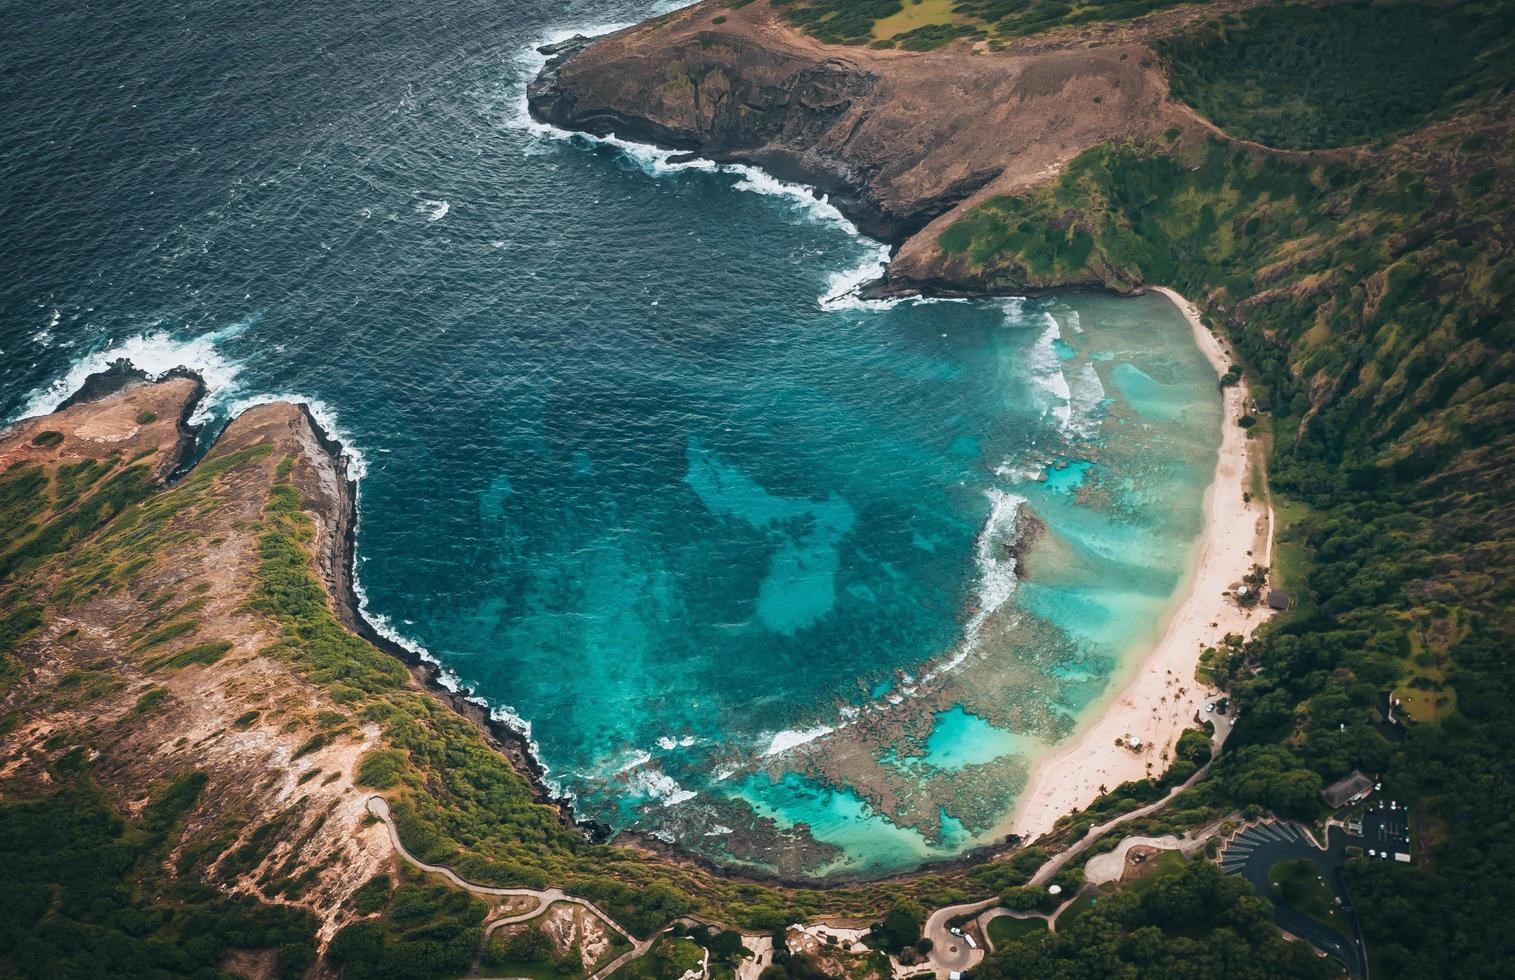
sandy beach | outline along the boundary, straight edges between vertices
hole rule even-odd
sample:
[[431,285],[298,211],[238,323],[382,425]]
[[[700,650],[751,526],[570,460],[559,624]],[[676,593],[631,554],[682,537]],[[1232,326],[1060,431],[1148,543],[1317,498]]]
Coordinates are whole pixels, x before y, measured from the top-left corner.
[[[1173,612],[1159,643],[1100,714],[1036,764],[1007,827],[1030,840],[1051,829],[1059,817],[1085,806],[1122,782],[1158,775],[1167,768],[1178,736],[1219,692],[1208,690],[1193,678],[1201,652],[1231,634],[1248,634],[1269,616],[1267,608],[1246,610],[1232,601],[1227,591],[1257,563],[1266,564],[1271,551],[1272,516],[1265,501],[1245,502],[1249,463],[1247,433],[1235,422],[1245,411],[1248,396],[1244,384],[1224,389],[1224,426],[1213,480],[1204,497],[1204,529],[1187,594]],[[1232,363],[1220,340],[1204,327],[1194,306],[1170,288],[1149,287],[1169,298],[1184,314],[1202,351],[1221,376]],[[1131,745],[1133,738],[1140,740],[1137,752],[1116,742]]]

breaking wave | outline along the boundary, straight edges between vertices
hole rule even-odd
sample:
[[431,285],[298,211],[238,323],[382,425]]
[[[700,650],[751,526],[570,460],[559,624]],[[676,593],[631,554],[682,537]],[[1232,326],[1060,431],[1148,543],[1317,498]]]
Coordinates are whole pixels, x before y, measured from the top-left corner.
[[17,419],[49,414],[81,388],[88,377],[105,370],[123,359],[154,378],[176,368],[186,368],[198,373],[208,390],[190,421],[198,423],[206,420],[220,401],[234,389],[240,366],[217,349],[217,343],[241,333],[252,321],[248,320],[186,340],[160,330],[129,336],[75,361],[64,375],[51,384],[32,392],[16,415]]

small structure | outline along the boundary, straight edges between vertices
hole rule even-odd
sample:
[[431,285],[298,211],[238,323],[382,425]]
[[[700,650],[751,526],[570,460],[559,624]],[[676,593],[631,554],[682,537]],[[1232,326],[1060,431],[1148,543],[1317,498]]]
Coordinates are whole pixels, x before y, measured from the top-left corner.
[[1373,790],[1373,780],[1359,770],[1354,770],[1348,775],[1324,788],[1321,792],[1321,796],[1328,806],[1335,809],[1364,798]]
[[1281,611],[1286,610],[1292,605],[1292,595],[1286,591],[1279,589],[1273,589],[1268,593],[1267,602],[1270,608]]
[[1262,393],[1258,393],[1253,395],[1252,404],[1253,411],[1259,414],[1266,414],[1271,412],[1271,403],[1267,395]]

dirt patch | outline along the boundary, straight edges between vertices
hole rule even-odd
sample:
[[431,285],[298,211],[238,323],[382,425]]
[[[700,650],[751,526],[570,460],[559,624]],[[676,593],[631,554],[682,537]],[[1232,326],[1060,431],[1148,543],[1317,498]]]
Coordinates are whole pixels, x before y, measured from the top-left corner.
[[614,934],[601,918],[580,905],[564,902],[557,902],[541,915],[527,922],[501,928],[497,934],[507,939],[535,927],[545,933],[552,942],[556,956],[561,957],[576,951],[586,966],[591,968],[602,960],[612,949]]
[[1155,138],[1170,127],[1199,128],[1192,113],[1168,100],[1166,79],[1137,27],[1010,45],[998,51],[959,45],[923,53],[826,46],[784,24],[770,4],[721,11],[726,21],[714,26],[706,4],[615,34],[551,63],[528,96],[535,115],[555,124],[698,152],[711,158],[744,160],[823,189],[869,235],[903,245],[893,265],[898,276],[935,278],[946,258],[933,249],[943,216],[1010,188],[1051,179],[1074,155],[1100,142]]
[[[321,449],[303,412],[291,405],[267,405],[233,420],[197,472],[30,573],[26,590],[47,604],[43,627],[15,650],[20,673],[0,700],[0,714],[14,712],[14,727],[0,739],[0,793],[22,795],[46,790],[61,759],[81,758],[127,814],[139,813],[156,791],[176,776],[196,769],[210,778],[168,861],[187,874],[231,891],[308,908],[320,918],[323,942],[351,918],[348,897],[390,861],[390,845],[381,827],[364,826],[366,793],[352,783],[358,758],[379,741],[379,728],[359,719],[271,652],[281,633],[250,608],[259,558],[257,528],[274,482],[294,485],[326,538],[337,536],[338,464]],[[114,468],[143,462],[156,480],[172,471],[190,442],[181,422],[201,389],[193,379],[175,379],[159,384],[140,384],[48,417],[26,420],[0,435],[0,466],[37,464],[48,477],[46,507],[32,521],[67,520],[63,468],[115,459]],[[256,956],[239,958],[228,971],[260,976]]]

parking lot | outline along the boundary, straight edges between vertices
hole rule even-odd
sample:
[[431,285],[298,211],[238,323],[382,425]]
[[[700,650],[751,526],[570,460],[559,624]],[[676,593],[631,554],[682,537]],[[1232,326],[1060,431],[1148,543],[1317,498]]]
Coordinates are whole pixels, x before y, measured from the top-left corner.
[[[1361,831],[1356,835],[1360,840],[1352,842],[1364,849],[1365,856],[1374,860],[1396,860],[1408,863],[1411,859],[1409,815],[1407,808],[1393,801],[1380,801],[1361,815]],[[1349,826],[1349,833],[1357,829]]]

